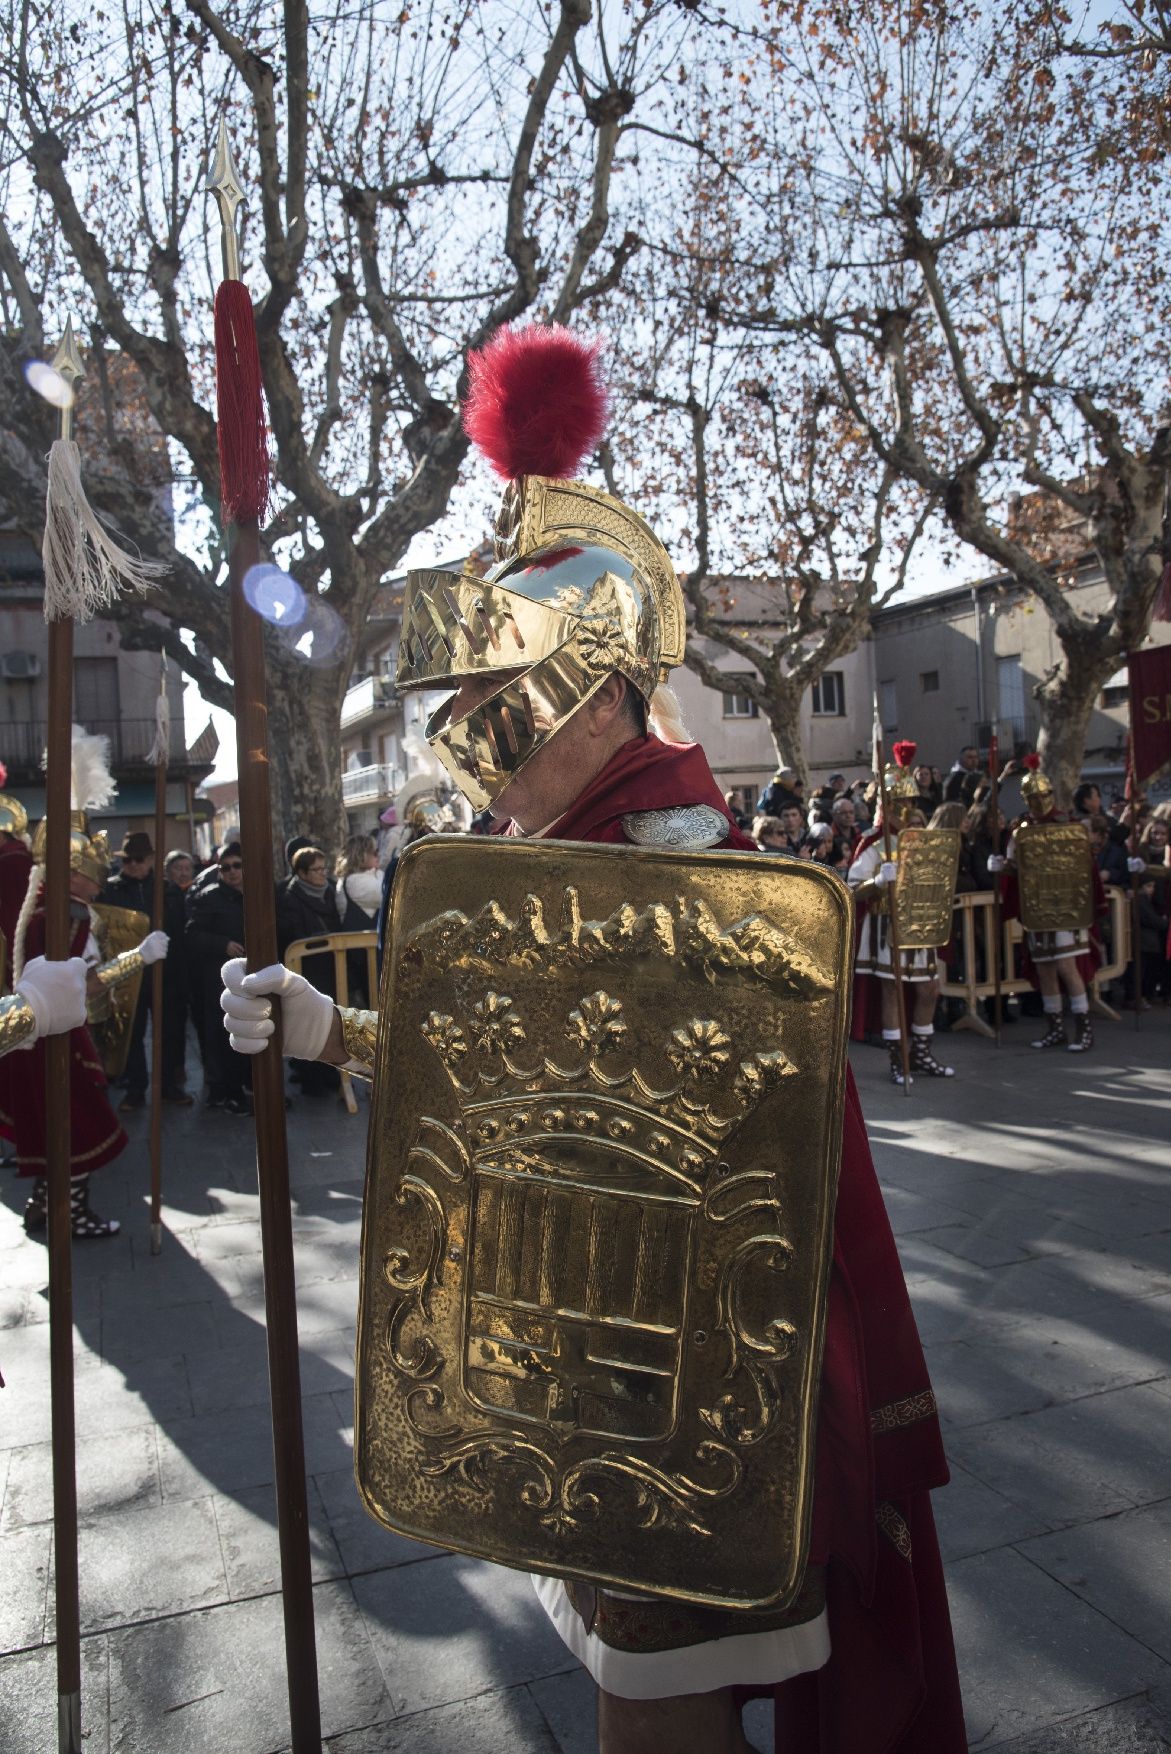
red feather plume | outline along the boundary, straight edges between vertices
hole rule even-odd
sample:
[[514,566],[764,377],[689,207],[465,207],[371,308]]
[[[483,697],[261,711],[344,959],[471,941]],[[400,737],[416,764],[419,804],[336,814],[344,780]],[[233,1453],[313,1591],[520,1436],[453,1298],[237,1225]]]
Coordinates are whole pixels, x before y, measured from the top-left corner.
[[533,325],[517,329],[503,328],[481,350],[467,354],[469,388],[462,415],[465,432],[499,475],[510,480],[526,475],[570,478],[603,439],[608,415],[608,394],[601,367],[601,341],[584,341],[564,327]]
[[917,742],[906,740],[894,744],[892,752],[896,763],[901,767],[908,767],[912,765],[917,751]]
[[8,774],[6,765],[0,760],[0,789],[1,791],[7,782]]
[[1040,767],[1041,763],[1041,759],[1038,753],[1030,753],[1023,757],[1023,766],[1030,771],[1037,771]]

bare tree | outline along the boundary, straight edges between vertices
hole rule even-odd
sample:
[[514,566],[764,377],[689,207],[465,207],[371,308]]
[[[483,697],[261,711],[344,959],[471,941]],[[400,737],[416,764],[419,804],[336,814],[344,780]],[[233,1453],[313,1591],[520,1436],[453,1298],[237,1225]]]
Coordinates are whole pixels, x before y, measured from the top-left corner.
[[[771,341],[799,380],[816,357],[827,363],[843,405],[879,465],[938,505],[954,537],[1029,590],[1050,614],[1063,657],[1035,686],[1042,719],[1040,748],[1064,799],[1077,781],[1090,713],[1102,685],[1147,633],[1164,562],[1164,502],[1171,451],[1161,372],[1151,370],[1171,318],[1167,237],[1169,190],[1159,154],[1133,127],[1129,64],[1117,57],[1073,57],[1023,3],[990,8],[972,0],[927,6],[887,0],[863,10],[779,3],[747,27],[712,20],[733,70],[733,98],[709,80],[704,99],[720,142],[711,174],[721,205],[735,214],[719,257],[702,240],[680,239],[698,321],[715,299],[724,328]],[[1085,613],[1070,598],[1071,573],[1013,523],[1009,509],[1022,489],[1048,498],[1057,514],[1076,513],[1105,578],[1105,606]]]
[[[652,3],[611,34],[585,0],[517,7],[463,3],[388,9],[374,0],[341,10],[288,0],[279,29],[259,0],[120,0],[117,41],[106,14],[89,15],[63,0],[16,0],[13,28],[0,51],[0,383],[0,500],[38,536],[47,420],[20,380],[24,364],[48,353],[68,311],[87,319],[99,366],[85,406],[103,438],[87,460],[94,503],[170,573],[156,600],[166,622],[122,609],[124,643],[168,650],[211,701],[229,706],[231,656],[213,402],[210,307],[219,272],[215,230],[205,197],[207,154],[220,113],[227,113],[250,202],[243,254],[254,295],[274,454],[274,508],[264,541],[304,594],[307,619],[289,631],[267,630],[277,814],[331,846],[344,831],[336,734],[352,649],[380,581],[447,509],[467,448],[457,415],[465,351],[523,315],[561,319],[605,311],[642,239],[612,209],[615,165],[624,119],[654,108],[666,68],[674,68],[694,28],[676,8]],[[144,491],[143,453],[156,458],[160,433],[168,444],[174,492]]]

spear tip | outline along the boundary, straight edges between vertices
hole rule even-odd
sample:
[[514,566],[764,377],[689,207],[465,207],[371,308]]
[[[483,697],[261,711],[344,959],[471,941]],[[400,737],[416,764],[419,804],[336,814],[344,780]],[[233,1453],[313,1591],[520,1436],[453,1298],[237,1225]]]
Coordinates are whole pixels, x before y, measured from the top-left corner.
[[210,191],[219,197],[226,197],[234,206],[243,200],[244,193],[232,150],[225,119],[221,115],[211,173]]
[[51,361],[52,368],[72,387],[76,381],[84,376],[84,365],[73,327],[71,317],[67,317],[62,337]]

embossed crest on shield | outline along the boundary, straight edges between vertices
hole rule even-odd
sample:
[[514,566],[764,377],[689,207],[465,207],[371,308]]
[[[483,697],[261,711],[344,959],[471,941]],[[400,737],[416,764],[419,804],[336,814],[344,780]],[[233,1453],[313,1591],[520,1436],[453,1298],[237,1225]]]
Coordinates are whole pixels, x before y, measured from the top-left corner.
[[383,988],[365,1203],[355,1424],[356,1471],[367,1508],[390,1528],[507,1563],[720,1605],[786,1604],[802,1583],[810,1503],[813,1439],[844,1089],[850,901],[842,883],[819,867],[737,853],[691,853],[427,837],[398,868]]
[[1027,822],[1014,832],[1014,856],[1018,875],[1021,923],[1031,932],[1072,931],[1090,927],[1095,916],[1091,853],[1087,830],[1082,823]]
[[[107,989],[88,1005],[89,1028],[101,1058],[104,1072],[109,1079],[119,1078],[125,1070],[135,1012],[142,983],[142,971],[138,970],[133,976]],[[108,961],[128,950],[135,949],[150,930],[149,918],[139,911],[101,902],[90,903],[97,922],[96,937],[102,962]]]
[[897,848],[896,902],[900,949],[904,950],[933,949],[945,944],[951,935],[961,838],[960,830],[909,827],[899,832]]

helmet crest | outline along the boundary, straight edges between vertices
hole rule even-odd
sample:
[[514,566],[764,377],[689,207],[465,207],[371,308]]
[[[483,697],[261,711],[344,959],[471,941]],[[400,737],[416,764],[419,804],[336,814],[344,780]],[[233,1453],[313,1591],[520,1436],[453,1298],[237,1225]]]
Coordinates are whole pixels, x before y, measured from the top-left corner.
[[531,474],[557,479],[571,478],[596,448],[605,433],[609,399],[601,365],[602,341],[581,339],[563,326],[531,324],[522,328],[502,328],[481,350],[467,354],[469,388],[462,415],[465,432],[499,475],[512,481]]

